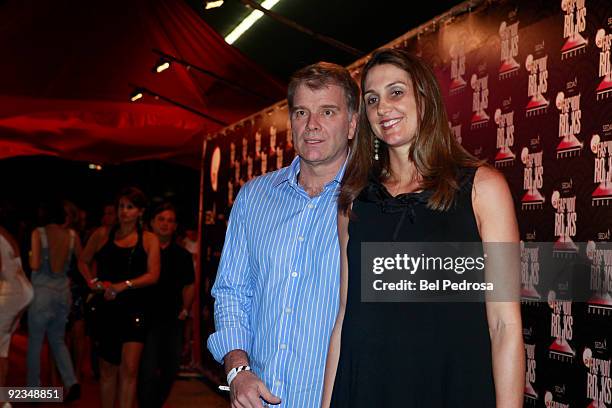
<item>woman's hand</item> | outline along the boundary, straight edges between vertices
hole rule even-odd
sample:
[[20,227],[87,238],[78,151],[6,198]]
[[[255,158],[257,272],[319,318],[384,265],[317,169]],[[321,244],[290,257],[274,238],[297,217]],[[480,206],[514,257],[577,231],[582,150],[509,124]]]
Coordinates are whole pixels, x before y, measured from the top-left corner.
[[[87,280],[87,284],[90,290],[95,293],[102,293],[107,288],[104,286],[104,282],[101,281],[96,278],[95,278],[88,281]],[[109,282],[107,282],[107,286],[111,286]]]
[[114,284],[110,284],[110,282],[103,282],[103,284],[108,284],[108,286],[105,286],[104,296],[105,300],[114,300],[120,292],[121,293],[124,289],[125,291],[125,286],[121,284],[118,283]]

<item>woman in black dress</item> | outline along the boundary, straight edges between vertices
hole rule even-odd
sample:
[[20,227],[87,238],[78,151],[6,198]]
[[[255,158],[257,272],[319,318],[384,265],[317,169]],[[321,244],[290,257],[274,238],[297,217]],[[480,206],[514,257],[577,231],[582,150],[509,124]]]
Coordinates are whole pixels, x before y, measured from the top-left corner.
[[[135,188],[127,188],[121,191],[118,201],[118,224],[111,228],[102,226],[93,233],[82,254],[79,265],[90,286],[97,294],[90,306],[93,314],[92,335],[100,360],[100,377],[102,408],[113,408],[118,386],[118,400],[120,408],[130,408],[134,406],[139,363],[146,332],[148,307],[151,301],[148,287],[158,281],[160,267],[160,256],[159,241],[155,234],[142,230],[141,218],[146,206],[146,199],[143,193]],[[93,260],[96,265],[96,277],[92,275]]]
[[332,335],[326,370],[323,407],[402,407],[522,407],[524,380],[524,355],[519,301],[455,303],[430,302],[370,303],[361,301],[361,242],[518,242],[519,236],[511,195],[503,176],[467,153],[451,135],[441,95],[433,72],[419,60],[402,50],[383,49],[374,53],[362,72],[362,126],[354,144],[340,195],[338,224],[341,250],[341,298],[339,314]]

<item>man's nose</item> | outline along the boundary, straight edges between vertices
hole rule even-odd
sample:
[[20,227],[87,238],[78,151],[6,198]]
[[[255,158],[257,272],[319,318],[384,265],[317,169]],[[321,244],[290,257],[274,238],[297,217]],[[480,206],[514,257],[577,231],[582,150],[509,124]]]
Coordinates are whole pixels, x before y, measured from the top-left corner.
[[310,115],[307,122],[306,126],[306,130],[311,131],[320,129],[320,125],[317,119],[316,115]]

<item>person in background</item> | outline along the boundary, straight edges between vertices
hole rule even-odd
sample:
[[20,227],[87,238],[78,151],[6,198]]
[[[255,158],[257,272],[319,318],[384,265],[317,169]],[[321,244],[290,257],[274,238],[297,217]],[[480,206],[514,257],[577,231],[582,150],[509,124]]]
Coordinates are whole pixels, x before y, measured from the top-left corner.
[[117,207],[115,202],[109,202],[105,204],[104,203],[102,216],[100,220],[101,227],[112,228],[117,222]]
[[[193,316],[189,316],[185,321],[183,339],[183,348],[181,354],[181,363],[180,370],[190,371],[191,370],[195,370],[199,362],[195,361],[193,354]],[[179,244],[189,252],[192,258],[194,269],[195,271],[197,267],[197,256],[199,242],[197,225],[193,225],[193,221],[192,221],[179,239]],[[207,280],[202,282],[204,287],[200,287],[201,293],[210,293],[210,287],[206,287]],[[203,314],[200,319],[209,321],[210,316],[205,316],[204,314],[207,309],[204,305],[200,305]],[[212,301],[211,303],[211,311],[212,309]]]
[[[6,386],[9,366],[9,349],[12,335],[18,326],[21,314],[33,298],[33,289],[23,270],[19,247],[16,240],[4,227],[4,218],[6,210],[4,205],[0,205],[0,387]],[[11,403],[0,401],[0,407],[5,408],[11,408]]]
[[[92,310],[86,306],[85,320],[86,324],[86,333],[90,340],[90,358],[91,368],[95,379],[99,381],[100,375],[99,358],[96,345],[91,338],[94,330],[92,318],[93,314],[87,312]],[[102,214],[100,218],[100,226],[105,227],[109,230],[113,228],[117,222],[117,212],[116,203],[111,201],[103,203],[102,210]],[[87,232],[87,242],[97,228],[94,229]],[[91,272],[92,276],[96,276],[95,265],[93,262]],[[91,300],[95,294],[90,293],[87,299]]]
[[32,272],[32,283],[34,290],[34,298],[28,310],[28,323],[29,335],[27,355],[27,385],[32,388],[41,386],[40,373],[40,359],[43,342],[46,334],[56,365],[66,389],[64,400],[68,402],[80,398],[80,385],[76,377],[68,349],[65,342],[65,332],[70,306],[70,281],[67,275],[73,253],[78,257],[81,251],[81,243],[76,232],[66,226],[67,215],[61,201],[54,201],[45,207],[44,215],[46,219],[45,226],[32,231],[30,265]]
[[192,256],[193,262],[195,267],[197,252],[198,238],[198,234],[197,227],[186,228],[185,230],[183,239],[181,240],[181,244]]
[[161,408],[167,399],[179,369],[183,340],[184,323],[189,315],[194,299],[194,271],[191,254],[175,242],[175,234],[177,227],[175,207],[169,203],[158,206],[152,213],[151,228],[160,241],[160,258],[161,264],[159,281],[153,288],[155,301],[151,310],[152,317],[148,330],[141,361],[139,377],[139,407]]
[[[77,257],[73,256],[70,261],[70,266],[68,272],[68,276],[70,279],[71,301],[71,307],[67,325],[68,343],[71,354],[77,380],[81,380],[84,359],[87,342],[87,338],[85,334],[85,301],[90,291],[87,283],[79,271]],[[64,208],[67,215],[64,226],[74,230],[77,234],[82,242],[84,231],[80,216],[81,211],[72,201],[64,200]]]
[[[148,200],[142,191],[133,187],[128,187],[119,193],[117,204],[119,222],[112,227],[102,226],[93,233],[88,242],[79,261],[79,267],[93,290],[97,292],[95,299],[91,301],[93,337],[100,359],[100,387],[102,408],[113,408],[118,394],[119,408],[132,408],[136,401],[138,370],[150,316],[148,312],[152,301],[149,287],[157,282],[159,275],[159,240],[155,234],[142,230],[142,217]],[[92,275],[92,266],[95,261],[97,277]]]

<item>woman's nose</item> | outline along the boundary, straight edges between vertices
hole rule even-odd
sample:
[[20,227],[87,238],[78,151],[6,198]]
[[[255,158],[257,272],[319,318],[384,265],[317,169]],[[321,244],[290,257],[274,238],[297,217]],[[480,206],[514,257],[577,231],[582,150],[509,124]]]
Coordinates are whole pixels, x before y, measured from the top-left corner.
[[383,116],[387,114],[391,109],[391,105],[386,102],[387,101],[382,98],[381,98],[377,106],[377,113],[381,116]]

